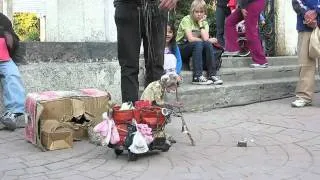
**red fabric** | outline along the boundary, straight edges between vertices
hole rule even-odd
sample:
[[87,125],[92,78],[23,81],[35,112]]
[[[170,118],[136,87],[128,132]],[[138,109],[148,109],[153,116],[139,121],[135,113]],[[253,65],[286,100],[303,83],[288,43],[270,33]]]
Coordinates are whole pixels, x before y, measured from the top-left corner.
[[9,61],[11,58],[8,51],[7,45],[5,39],[6,38],[0,38],[0,61]]
[[236,7],[237,4],[236,0],[229,0],[228,7],[229,7],[231,11],[237,8]]

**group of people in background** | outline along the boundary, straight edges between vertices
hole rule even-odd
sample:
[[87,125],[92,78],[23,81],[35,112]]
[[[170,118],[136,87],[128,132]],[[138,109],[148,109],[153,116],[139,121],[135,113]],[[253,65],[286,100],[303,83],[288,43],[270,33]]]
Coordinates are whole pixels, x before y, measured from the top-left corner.
[[[138,100],[139,84],[138,80],[139,68],[139,57],[141,41],[143,39],[146,73],[146,82],[145,87],[152,82],[160,79],[162,75],[167,74],[175,75],[180,82],[182,80],[180,75],[183,63],[188,63],[191,59],[193,66],[193,74],[192,83],[201,85],[216,84],[224,84],[217,74],[220,66],[215,52],[222,48],[225,54],[234,55],[239,54],[238,34],[236,30],[237,24],[244,20],[248,45],[253,62],[249,67],[256,68],[264,68],[269,67],[258,34],[258,21],[265,4],[265,0],[237,0],[216,0],[216,16],[217,38],[209,36],[209,25],[206,19],[207,12],[205,0],[194,0],[191,5],[189,14],[182,19],[176,32],[173,22],[167,22],[168,16],[168,11],[176,7],[178,0],[115,0],[115,20],[117,28],[118,44],[118,57],[121,68],[121,90],[123,102],[134,102]],[[11,21],[0,12],[0,74],[2,78],[3,96],[5,111],[0,118],[0,122],[13,131],[17,126],[17,118],[21,117],[24,113],[25,92],[19,71],[14,60],[20,60],[16,56],[19,45],[19,39],[13,29]],[[296,94],[297,99],[291,103],[293,107],[302,107],[311,105],[315,84],[316,60],[308,55],[311,32],[320,25],[320,0],[292,0],[293,8],[297,14],[298,48],[298,56],[300,67],[299,81],[297,85]],[[203,74],[203,69],[207,71],[206,75]]]
[[[268,64],[259,34],[258,26],[259,18],[263,25],[265,22],[262,16],[266,0],[214,0],[216,5],[216,38],[209,36],[209,25],[206,19],[206,4],[204,0],[194,0],[191,5],[189,14],[182,18],[176,33],[174,23],[167,23],[167,17],[168,11],[175,8],[178,0],[115,0],[115,4],[116,10],[115,17],[118,33],[118,48],[119,60],[121,67],[121,77],[122,99],[123,102],[138,100],[139,49],[142,38],[144,43],[146,70],[146,87],[151,81],[159,80],[162,75],[166,73],[172,73],[179,75],[183,64],[192,61],[193,67],[193,74],[192,83],[204,85],[213,84],[221,84],[224,82],[216,75],[219,68],[215,54],[217,47],[222,47],[224,51],[224,55],[231,56],[235,56],[239,54],[239,49],[237,26],[239,22],[243,22],[246,33],[245,33],[253,63],[249,65],[252,68],[267,68]],[[303,107],[311,104],[312,96],[314,89],[315,61],[308,57],[307,47],[312,29],[319,24],[319,0],[292,0],[294,9],[297,13],[297,29],[299,33],[298,52],[299,61],[301,66],[300,79],[297,88],[297,100],[291,103],[293,107]],[[203,74],[204,69],[207,73]]]

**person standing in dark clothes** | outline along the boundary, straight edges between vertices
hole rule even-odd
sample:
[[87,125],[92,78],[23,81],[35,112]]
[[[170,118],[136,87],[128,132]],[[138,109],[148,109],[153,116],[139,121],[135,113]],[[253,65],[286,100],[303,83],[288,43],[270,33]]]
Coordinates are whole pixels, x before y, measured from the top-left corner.
[[145,87],[152,82],[160,79],[164,72],[163,65],[164,58],[165,36],[166,27],[168,10],[169,10],[175,7],[178,0],[114,0],[115,9],[115,22],[117,27],[118,55],[119,63],[121,67],[121,84],[122,102],[134,102],[138,100],[138,96],[139,84],[138,80],[139,68],[139,59],[141,40],[143,38],[144,53],[146,73],[146,80]]
[[229,0],[215,0],[216,2],[216,38],[217,38],[220,45],[224,47],[225,46],[224,33],[225,20],[227,16],[229,16],[231,12],[230,8],[228,6]]

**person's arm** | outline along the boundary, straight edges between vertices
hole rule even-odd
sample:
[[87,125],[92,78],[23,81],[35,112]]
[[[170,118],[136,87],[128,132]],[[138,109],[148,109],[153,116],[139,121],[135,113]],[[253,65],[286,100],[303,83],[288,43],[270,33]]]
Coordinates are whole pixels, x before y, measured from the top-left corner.
[[200,26],[201,38],[203,41],[208,41],[209,39],[209,26],[207,21],[203,21],[201,25],[202,26],[198,25]]
[[306,5],[304,1],[302,0],[292,0],[292,5],[294,10],[298,15],[303,16],[304,16],[304,15],[309,9]]
[[176,67],[176,71],[178,75],[181,73],[182,67],[182,60],[180,51],[178,46],[176,44],[175,49],[175,56],[177,60]]
[[160,0],[159,8],[163,9],[167,9],[170,10],[175,8],[178,1],[179,0]]
[[180,23],[179,28],[180,28],[184,31],[185,37],[186,38],[188,42],[193,42],[202,41],[202,39],[197,37],[194,37],[193,32],[192,34],[192,29],[193,25],[191,24],[194,23],[190,21],[193,21],[187,16],[183,18]]
[[203,41],[201,38],[195,37],[193,35],[192,30],[185,30],[186,40],[187,38],[188,42],[192,42]]

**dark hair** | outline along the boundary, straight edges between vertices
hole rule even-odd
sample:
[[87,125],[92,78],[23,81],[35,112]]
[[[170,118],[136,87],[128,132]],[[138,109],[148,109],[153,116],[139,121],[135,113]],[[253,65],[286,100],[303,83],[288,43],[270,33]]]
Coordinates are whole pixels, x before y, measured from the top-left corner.
[[175,54],[176,40],[176,31],[175,26],[173,21],[171,21],[167,23],[167,26],[169,26],[173,33],[173,36],[169,43],[169,48],[173,54],[174,52]]

